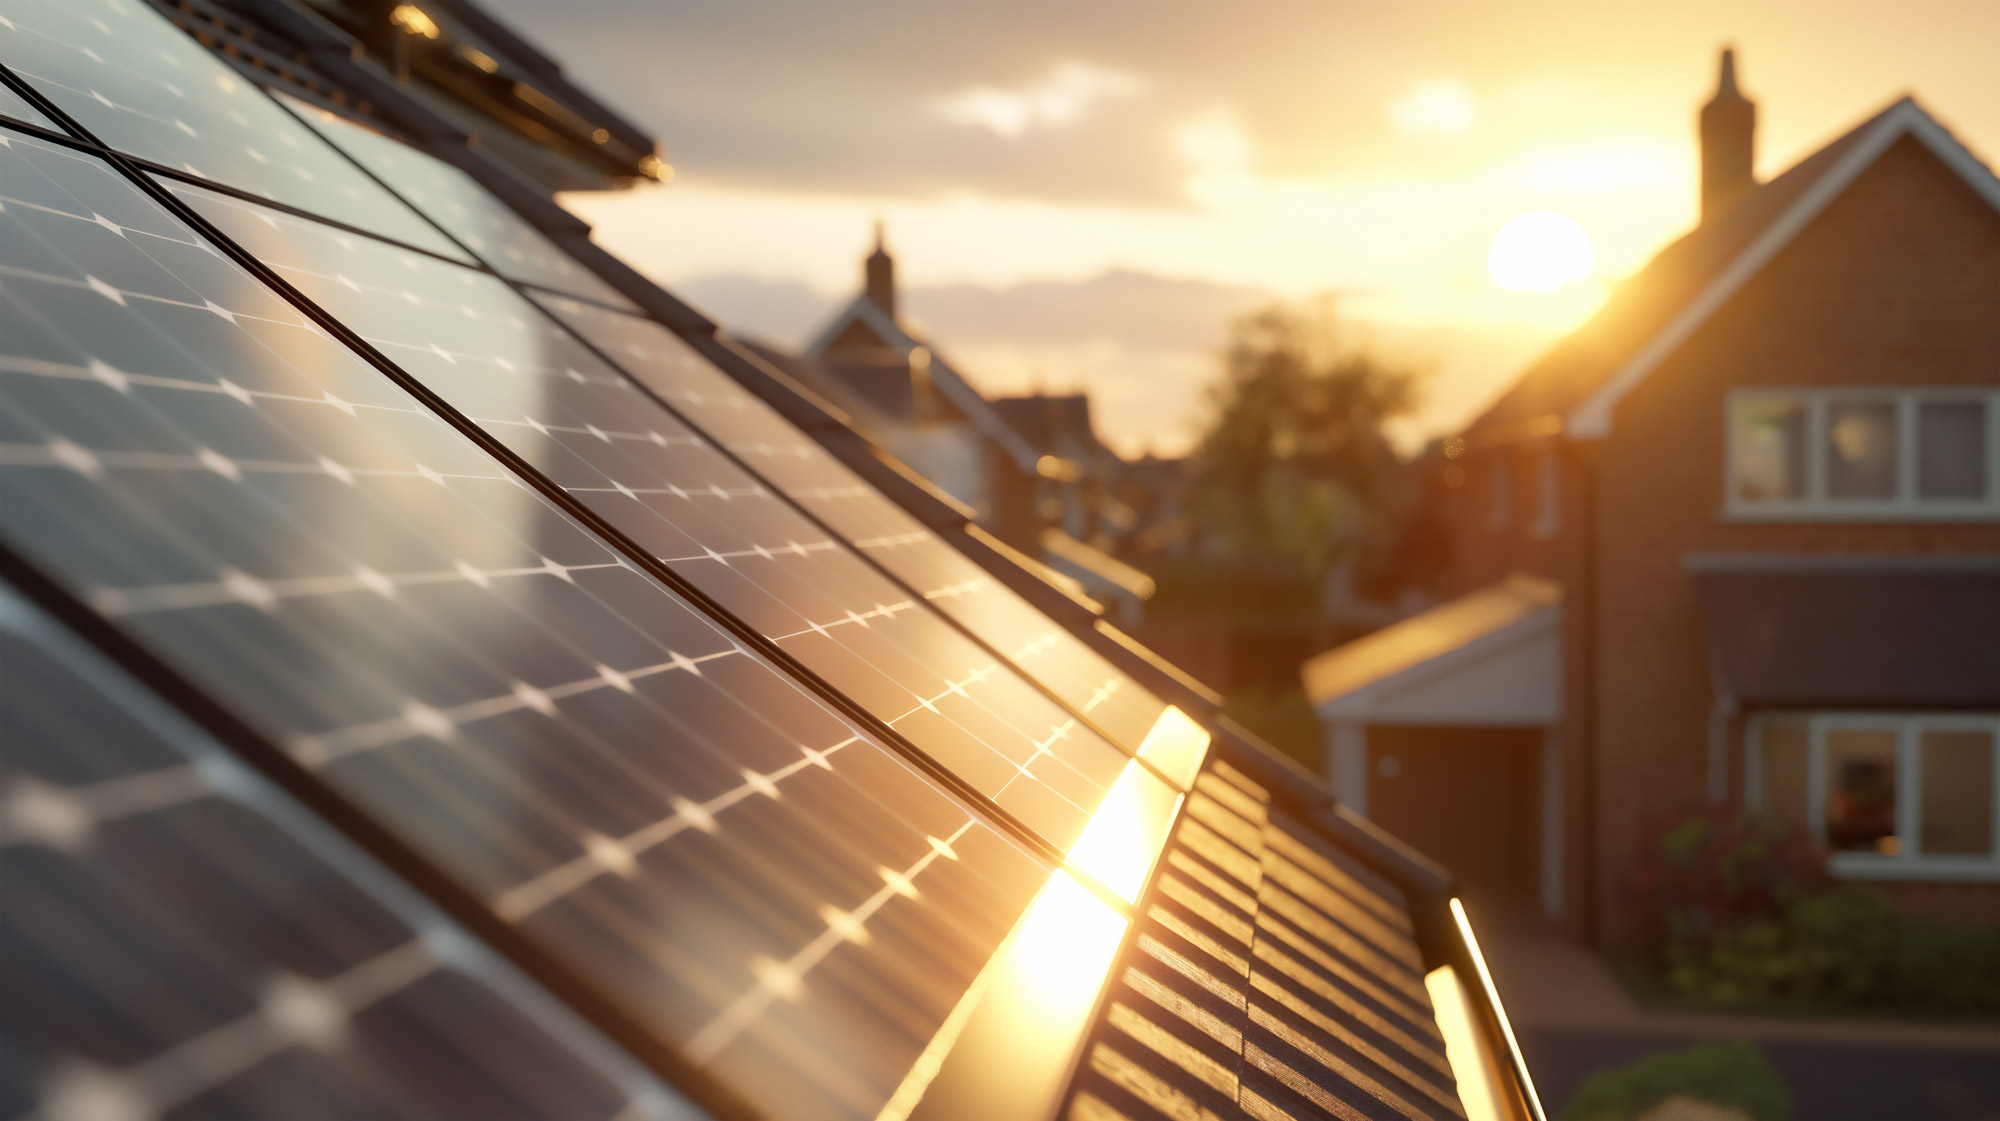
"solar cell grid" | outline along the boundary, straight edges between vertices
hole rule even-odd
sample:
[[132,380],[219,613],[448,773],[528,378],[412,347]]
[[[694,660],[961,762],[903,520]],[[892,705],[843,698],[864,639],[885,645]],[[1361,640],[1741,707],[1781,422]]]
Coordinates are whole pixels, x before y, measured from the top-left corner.
[[646,550],[1061,849],[1071,844],[1124,766],[1124,755],[824,532],[495,278],[186,184],[169,185],[211,221],[403,369]]
[[0,61],[112,148],[461,260],[465,256],[443,236],[250,83],[139,0],[14,0],[0,19]]
[[1047,869],[619,556],[92,157],[15,135],[0,141],[0,534],[27,557],[384,823],[747,1099],[777,1116],[866,1111],[885,1098],[1045,877]]
[[[764,403],[756,399],[659,324],[558,298],[542,301],[628,371],[752,467],[769,482],[1012,661],[1131,750],[1140,748],[1167,705],[901,509]],[[1198,754],[1184,777],[1191,778]]]
[[530,983],[109,664],[0,586],[0,720],[0,898],[0,1032],[13,1052],[0,1078],[0,1115],[113,1120],[157,1115],[548,1118],[692,1118],[693,1110]]
[[281,103],[477,255],[487,266],[515,279],[629,310],[631,303],[574,261],[461,170],[345,118],[282,95]]

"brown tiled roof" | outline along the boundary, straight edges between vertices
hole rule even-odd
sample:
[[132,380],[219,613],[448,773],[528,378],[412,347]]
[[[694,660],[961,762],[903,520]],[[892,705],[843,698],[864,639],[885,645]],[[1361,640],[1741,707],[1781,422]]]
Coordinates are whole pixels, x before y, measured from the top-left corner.
[[1777,177],[1745,193],[1735,204],[1666,247],[1644,269],[1619,285],[1603,308],[1526,370],[1519,381],[1468,427],[1467,434],[1500,439],[1545,417],[1565,415],[1596,393],[1645,345],[1868,132],[1870,126],[1908,101],[1907,97],[1885,108]]
[[1219,761],[1200,777],[1141,910],[1137,934],[1114,971],[1111,991],[1086,1047],[1061,1115],[1069,1121],[1319,1118],[1385,1121],[1462,1118],[1463,1110],[1430,1003],[1406,899],[1396,887],[1335,849],[1318,831],[1285,815],[1264,788]]

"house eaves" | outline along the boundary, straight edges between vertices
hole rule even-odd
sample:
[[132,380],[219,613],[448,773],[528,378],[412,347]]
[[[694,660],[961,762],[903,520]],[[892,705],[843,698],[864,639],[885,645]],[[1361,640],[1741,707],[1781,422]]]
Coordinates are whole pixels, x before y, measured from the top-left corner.
[[1696,295],[1597,390],[1563,418],[1562,431],[1573,439],[1599,440],[1610,436],[1613,413],[1619,403],[1701,328],[1897,141],[1907,135],[1917,139],[1989,204],[2000,210],[2000,178],[1912,99],[1905,97],[1864,127],[1864,133]]

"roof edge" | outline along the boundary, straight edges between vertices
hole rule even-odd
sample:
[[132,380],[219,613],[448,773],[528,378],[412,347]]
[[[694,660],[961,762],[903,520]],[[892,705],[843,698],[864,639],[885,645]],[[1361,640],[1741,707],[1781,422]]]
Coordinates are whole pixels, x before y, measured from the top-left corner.
[[1564,417],[1564,431],[1571,439],[1603,439],[1610,435],[1612,414],[1619,403],[1730,300],[1899,139],[1908,134],[1916,137],[1995,209],[2000,211],[2000,178],[1908,95],[1878,116],[1855,146],[1797,199],[1602,387]]

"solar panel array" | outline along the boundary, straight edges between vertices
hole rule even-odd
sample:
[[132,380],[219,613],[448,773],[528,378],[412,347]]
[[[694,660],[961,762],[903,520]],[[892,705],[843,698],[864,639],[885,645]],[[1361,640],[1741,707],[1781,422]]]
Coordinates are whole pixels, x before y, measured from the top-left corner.
[[638,544],[1060,848],[1072,842],[1123,766],[1126,757],[854,555],[604,363],[519,294],[491,276],[195,187],[177,184],[173,188],[224,231],[435,393]]
[[0,532],[32,559],[466,884],[502,916],[570,957],[595,982],[774,1116],[852,1112],[887,1095],[1047,873],[1048,869],[578,525],[94,158],[20,137],[0,137],[5,295],[0,328]]
[[[1030,675],[1129,747],[1140,746],[1167,704],[1045,616],[854,473],[803,432],[696,354],[689,346],[657,323],[556,297],[543,299],[568,323],[603,348],[607,355],[743,460],[771,484],[933,604],[1011,659]],[[1199,761],[1198,753],[1170,776],[1185,785]]]
[[9,720],[0,744],[0,971],[0,1035],[9,1041],[8,1059],[35,1077],[0,1077],[0,1115],[107,1120],[153,1116],[595,1118],[691,1118],[691,1107],[417,896],[144,689],[10,591],[0,589],[0,705]]
[[[57,596],[93,613],[174,685],[156,697],[0,586],[0,636],[24,670],[6,694],[7,717],[32,733],[0,747],[0,853],[8,958],[31,1000],[0,1010],[0,1026],[28,1048],[0,1064],[0,1115],[205,1113],[645,1117],[691,1109],[655,1077],[663,1069],[706,1109],[781,1117],[905,1115],[977,1004],[980,983],[1059,895],[1123,931],[1122,896],[1137,928],[1067,1107],[1073,1116],[1191,1116],[1132,1070],[1257,1115],[1455,1116],[1401,897],[1275,810],[1250,780],[1202,760],[1207,734],[911,517],[455,168],[366,128],[259,89],[134,0],[32,0],[0,15],[0,61],[61,114],[0,85],[0,115],[80,129],[72,146],[0,126],[0,540]],[[224,749],[168,707],[177,689],[218,704],[247,740]],[[313,815],[352,812],[371,821],[371,858]],[[670,1060],[610,1044],[627,1030],[666,1044]]]

